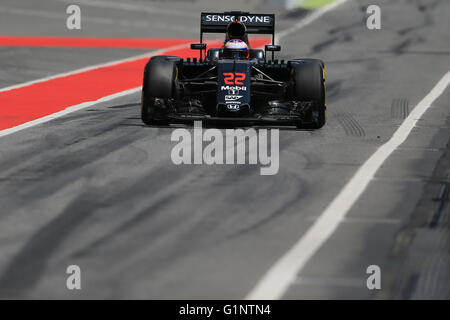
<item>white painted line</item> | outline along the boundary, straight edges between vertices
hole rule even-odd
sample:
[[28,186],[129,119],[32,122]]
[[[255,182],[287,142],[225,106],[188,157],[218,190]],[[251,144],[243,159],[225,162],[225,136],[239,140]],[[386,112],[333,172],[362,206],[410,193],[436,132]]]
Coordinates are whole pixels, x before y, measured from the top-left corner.
[[320,9],[314,11],[310,14],[291,27],[275,34],[276,41],[281,41],[281,39],[292,33],[293,33],[305,27],[313,22],[318,19],[326,13],[335,9],[339,6],[343,4],[349,0],[339,0],[328,5]]
[[375,174],[392,152],[404,142],[415,126],[417,122],[430,107],[435,100],[445,91],[450,81],[450,70],[443,77],[423,100],[419,103],[387,142],[378,148],[374,154],[363,164],[335,198],[321,214],[317,220],[299,240],[295,243],[293,247],[278,260],[260,280],[252,291],[247,295],[246,299],[280,299],[284,294],[310,259],[330,237],[344,218],[346,214],[364,191]]
[[49,121],[79,110],[84,109],[93,105],[104,102],[135,93],[140,91],[142,87],[135,88],[124,91],[107,96],[101,98],[97,100],[85,102],[77,105],[71,106],[61,111],[33,120],[17,126],[6,129],[0,131],[0,137],[1,137],[23,130]]
[[26,82],[2,88],[0,88],[0,92],[10,91],[11,90],[24,87],[54,79],[72,75],[105,67],[112,66],[126,62],[161,54],[167,51],[175,50],[184,48],[188,46],[188,44],[182,44],[174,46],[155,51],[153,51],[123,59],[113,61],[105,63],[94,65],[86,67],[63,73],[57,74],[50,76]]
[[[392,224],[394,225],[399,224],[403,221],[401,219],[389,218],[383,218],[373,217],[367,216],[369,217],[344,217],[341,222],[342,223],[359,224]],[[321,216],[317,217],[313,216],[309,216],[304,219],[307,221],[315,221]],[[375,179],[371,180],[374,181]]]

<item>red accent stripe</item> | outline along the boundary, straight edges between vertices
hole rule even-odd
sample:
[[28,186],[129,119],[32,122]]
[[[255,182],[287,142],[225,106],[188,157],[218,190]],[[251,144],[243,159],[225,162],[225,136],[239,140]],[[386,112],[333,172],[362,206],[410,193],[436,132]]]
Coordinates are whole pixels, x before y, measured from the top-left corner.
[[133,39],[127,38],[84,38],[62,37],[40,37],[18,36],[0,36],[0,46],[15,46],[38,47],[74,47],[97,48],[125,48],[144,49],[149,48],[158,49],[162,49],[180,44],[195,42],[198,40],[182,39],[173,39],[137,38]]
[[256,49],[264,49],[264,46],[271,43],[271,38],[263,37],[257,37],[248,42],[250,42],[250,44],[251,48]]

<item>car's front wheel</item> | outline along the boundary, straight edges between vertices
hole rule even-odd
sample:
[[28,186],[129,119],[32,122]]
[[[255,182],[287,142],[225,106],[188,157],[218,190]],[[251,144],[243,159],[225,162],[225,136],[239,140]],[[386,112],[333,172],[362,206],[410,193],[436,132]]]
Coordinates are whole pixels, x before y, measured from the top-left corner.
[[167,99],[173,98],[174,86],[174,81],[176,77],[177,68],[176,63],[177,59],[174,57],[156,56],[151,58],[145,67],[143,81],[141,99],[141,118],[144,123],[148,125],[166,125],[170,123],[169,119],[166,117],[167,109]]
[[321,60],[309,59],[301,63],[294,66],[294,99],[300,101],[308,101],[312,103],[305,122],[299,122],[297,126],[303,128],[318,129],[324,126],[326,122],[325,71],[324,63]]

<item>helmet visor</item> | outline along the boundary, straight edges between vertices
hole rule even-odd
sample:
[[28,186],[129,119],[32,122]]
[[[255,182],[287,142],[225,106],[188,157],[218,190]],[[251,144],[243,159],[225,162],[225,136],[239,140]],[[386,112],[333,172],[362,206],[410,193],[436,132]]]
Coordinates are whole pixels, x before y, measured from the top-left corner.
[[244,49],[225,49],[224,52],[224,58],[231,59],[246,59],[248,56],[248,50]]

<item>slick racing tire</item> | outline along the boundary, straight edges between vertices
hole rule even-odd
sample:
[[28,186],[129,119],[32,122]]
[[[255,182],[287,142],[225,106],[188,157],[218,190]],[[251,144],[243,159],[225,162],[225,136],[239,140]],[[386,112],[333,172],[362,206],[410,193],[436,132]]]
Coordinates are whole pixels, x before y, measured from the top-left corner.
[[167,99],[173,98],[174,88],[174,82],[177,75],[177,69],[176,62],[181,58],[165,56],[158,56],[151,58],[145,67],[143,80],[141,100],[141,118],[144,123],[148,125],[166,125],[170,123],[169,119],[165,116],[167,105]]
[[303,63],[294,66],[294,99],[298,101],[310,101],[312,104],[305,122],[299,122],[296,126],[300,128],[317,129],[323,127],[326,122],[326,100],[325,93],[326,95],[325,82],[325,68],[323,63],[321,60],[311,59],[305,59]]

